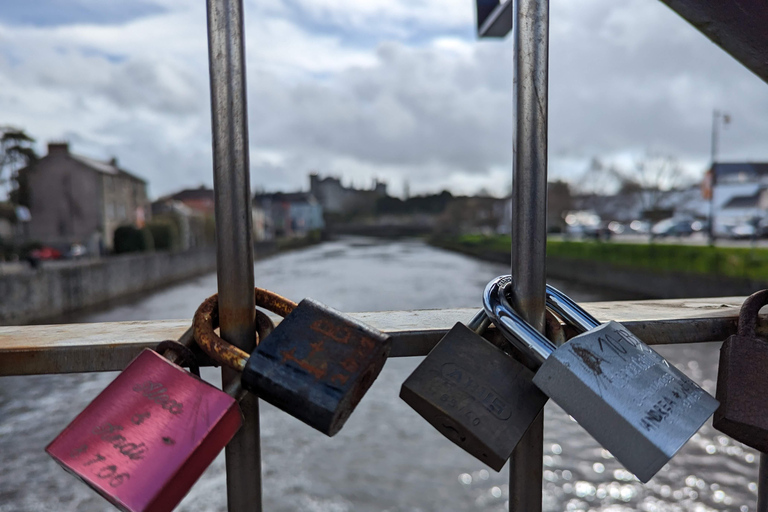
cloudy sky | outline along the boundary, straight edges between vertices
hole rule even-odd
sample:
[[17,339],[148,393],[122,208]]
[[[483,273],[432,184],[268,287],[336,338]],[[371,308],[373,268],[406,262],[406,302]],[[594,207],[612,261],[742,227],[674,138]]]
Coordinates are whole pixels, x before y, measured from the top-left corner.
[[[483,188],[502,196],[511,181],[511,40],[475,40],[473,0],[245,0],[252,187],[270,190],[307,188],[309,171],[342,176],[344,182],[367,187],[374,177],[388,181],[391,194],[401,195],[406,179],[413,194],[447,189],[468,194]],[[21,126],[37,139],[42,153],[47,140],[68,140],[75,152],[97,158],[117,157],[123,167],[149,179],[153,198],[186,187],[212,183],[205,2],[201,0],[35,0],[0,3],[0,123]],[[768,160],[768,87],[657,0],[579,0],[552,2],[550,62],[550,177],[578,182],[593,156],[625,163],[651,152],[672,155],[684,163],[692,178],[700,174],[708,159],[713,108],[728,111],[734,119],[721,138],[721,160]]]

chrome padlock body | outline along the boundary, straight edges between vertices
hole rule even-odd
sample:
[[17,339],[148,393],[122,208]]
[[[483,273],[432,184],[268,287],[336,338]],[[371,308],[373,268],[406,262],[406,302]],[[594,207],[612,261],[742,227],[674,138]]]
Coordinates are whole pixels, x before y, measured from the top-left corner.
[[120,510],[134,512],[162,512],[172,510],[187,493],[194,483],[241,426],[242,420],[239,407],[234,398],[187,372],[152,350],[145,349],[45,449],[61,466],[94,489]]
[[458,322],[432,350],[402,385],[400,397],[442,434],[457,445],[495,470],[501,470],[515,447],[543,408],[548,398],[532,382],[533,372],[468,327]]
[[[579,423],[622,464],[645,483],[661,469],[714,412],[719,402],[616,321],[601,325],[574,303],[580,312],[582,320],[591,318],[590,330],[573,338],[557,349],[516,314],[504,297],[503,288],[511,284],[509,276],[490,282],[484,296],[484,307],[496,325],[509,340],[536,356],[541,364],[532,381]],[[553,288],[547,287],[547,306],[579,330],[588,328],[583,321],[574,322],[574,315],[553,297],[568,298]],[[531,345],[539,348],[531,351]]]
[[[198,343],[209,356],[242,372],[241,380],[243,388],[329,436],[337,434],[382,370],[390,350],[391,342],[389,336],[331,308],[311,299],[305,299],[296,304],[271,292],[256,288],[256,305],[282,315],[284,319],[257,346],[250,356],[236,349],[214,334],[213,328],[218,321],[216,296],[207,299],[195,315],[195,336]],[[235,353],[233,358],[226,353]]]
[[768,453],[768,394],[765,386],[768,369],[768,341],[757,336],[756,329],[759,310],[768,303],[768,290],[762,290],[753,294],[745,300],[740,311],[737,334],[729,337],[721,346],[719,362],[716,396],[721,405],[715,413],[713,420],[714,427],[738,441],[754,448],[763,453]]

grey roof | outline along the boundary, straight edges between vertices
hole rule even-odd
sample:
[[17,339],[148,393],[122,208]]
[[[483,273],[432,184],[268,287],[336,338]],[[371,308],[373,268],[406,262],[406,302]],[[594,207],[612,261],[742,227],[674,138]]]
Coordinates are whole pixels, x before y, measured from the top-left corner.
[[758,206],[761,191],[759,191],[753,195],[745,196],[736,196],[730,199],[723,207],[723,209],[748,208],[754,208]]
[[200,187],[191,189],[184,189],[169,196],[172,199],[181,201],[194,200],[215,200],[214,190],[201,185]]
[[98,172],[105,174],[114,175],[114,176],[123,175],[146,184],[146,180],[126,171],[121,169],[111,162],[106,162],[79,155],[72,153],[67,153],[71,158],[81,163]]
[[768,163],[760,162],[754,163],[744,162],[742,163],[717,163],[713,165],[715,173],[716,181],[743,174],[751,178],[758,178],[764,176],[768,176]]
[[266,200],[270,200],[274,202],[303,203],[308,203],[310,204],[318,202],[311,192],[273,192],[271,193],[258,193],[254,195],[252,200],[256,204],[261,204]]

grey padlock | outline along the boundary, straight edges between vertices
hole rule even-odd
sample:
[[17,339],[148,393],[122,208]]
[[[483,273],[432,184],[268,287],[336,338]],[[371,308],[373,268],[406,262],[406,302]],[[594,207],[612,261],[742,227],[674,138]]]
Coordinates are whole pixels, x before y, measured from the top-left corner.
[[543,408],[548,398],[532,382],[533,372],[479,335],[489,323],[487,315],[481,310],[466,327],[458,322],[433,349],[402,385],[400,397],[442,434],[463,449],[497,471],[501,469],[522,437]]
[[490,282],[484,291],[484,308],[491,319],[509,341],[538,361],[540,365],[532,381],[579,423],[604,447],[643,482],[650,480],[674,455],[717,409],[719,402],[617,322],[601,324],[562,293],[551,287],[547,288],[547,306],[584,333],[557,348],[520,317],[506,299],[506,293],[511,291],[512,280],[509,275]]

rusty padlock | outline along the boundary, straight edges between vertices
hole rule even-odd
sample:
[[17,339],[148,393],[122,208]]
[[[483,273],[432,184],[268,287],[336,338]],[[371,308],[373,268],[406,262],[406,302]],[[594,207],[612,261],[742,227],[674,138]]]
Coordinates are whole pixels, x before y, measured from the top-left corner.
[[[150,349],[143,350],[107,388],[98,395],[46,448],[46,452],[64,468],[95,490],[120,510],[131,512],[166,512],[172,510],[187,493],[194,483],[241,426],[242,420],[236,399],[186,371],[173,362],[183,358],[195,372],[193,329],[189,328],[178,342],[162,342],[157,348],[165,351],[163,356]],[[274,326],[267,316],[257,310],[257,335],[266,336]]]
[[768,394],[763,384],[768,371],[768,341],[757,336],[756,331],[759,310],[768,303],[768,290],[761,290],[748,297],[743,304],[739,316],[737,334],[729,337],[721,346],[717,382],[716,397],[720,402],[720,406],[714,414],[713,425],[716,429],[743,443],[764,453],[768,452]]
[[214,329],[218,321],[218,299],[216,294],[206,300],[196,312],[194,322],[196,340],[202,349],[216,361],[242,372],[242,387],[330,437],[339,431],[382,369],[390,350],[391,342],[388,336],[335,310],[308,298],[297,304],[270,291],[255,288],[256,305],[284,317],[271,334],[265,337],[250,355],[227,343],[214,333]]
[[401,386],[400,397],[448,439],[495,470],[500,471],[521,438],[544,407],[548,397],[531,382],[534,373],[499,348],[480,336],[489,323],[487,315],[482,310],[465,326],[458,322],[441,340]]

